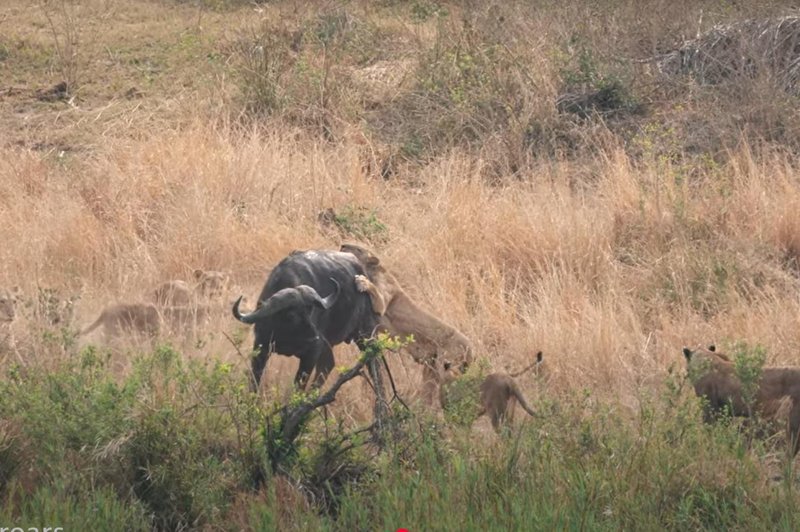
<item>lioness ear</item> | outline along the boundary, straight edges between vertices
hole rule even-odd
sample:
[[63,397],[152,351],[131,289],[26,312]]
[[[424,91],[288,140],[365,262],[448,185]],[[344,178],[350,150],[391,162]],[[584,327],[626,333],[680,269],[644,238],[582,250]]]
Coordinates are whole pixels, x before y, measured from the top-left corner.
[[193,273],[195,279],[199,280],[204,275],[204,271],[201,269],[195,269]]
[[374,255],[370,255],[366,260],[366,265],[369,266],[376,266],[380,264],[380,260],[376,257]]
[[450,362],[445,362],[443,365],[443,367],[445,371],[449,371],[451,367],[452,366]]
[[537,363],[541,363],[543,359],[543,353],[542,351],[538,351],[536,355],[536,359]]
[[708,346],[708,350],[712,352],[715,352],[716,350],[716,348],[714,344],[712,344]]
[[687,360],[688,361],[690,361],[693,354],[693,352],[689,349],[686,347],[683,348],[683,353]]

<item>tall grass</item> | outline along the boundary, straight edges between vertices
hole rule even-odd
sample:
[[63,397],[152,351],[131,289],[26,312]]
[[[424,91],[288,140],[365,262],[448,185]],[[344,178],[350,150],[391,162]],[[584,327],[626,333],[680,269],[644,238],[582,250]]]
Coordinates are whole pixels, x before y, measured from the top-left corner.
[[[663,80],[645,64],[629,60],[663,52],[717,23],[786,12],[784,2],[737,5],[686,2],[538,3],[352,2],[337,4],[206,2],[215,12],[169,1],[111,5],[149,29],[147,46],[130,36],[130,50],[114,47],[111,31],[79,45],[81,96],[70,109],[39,106],[28,113],[2,112],[0,136],[0,286],[21,286],[25,295],[10,329],[17,347],[1,354],[0,497],[3,522],[34,523],[50,518],[84,528],[125,521],[127,528],[217,527],[231,522],[242,528],[479,528],[794,528],[796,497],[792,483],[776,487],[764,480],[774,468],[770,446],[745,448],[733,427],[703,428],[687,392],[663,391],[684,345],[740,340],[766,348],[768,364],[797,364],[800,255],[800,175],[795,97],[751,79],[710,87],[687,80]],[[399,448],[385,454],[345,453],[345,476],[335,477],[316,444],[370,420],[372,392],[367,384],[347,384],[330,410],[329,426],[315,418],[296,469],[252,492],[252,467],[264,457],[259,432],[268,405],[243,393],[250,333],[228,317],[209,324],[206,339],[179,352],[131,344],[100,358],[76,332],[111,301],[146,300],[161,280],[190,278],[195,268],[231,271],[238,293],[255,296],[272,267],[293,249],[330,248],[351,240],[366,240],[414,299],[463,331],[494,370],[519,369],[542,349],[550,380],[541,388],[528,375],[519,381],[543,415],[497,440],[482,420],[467,434],[418,409]],[[11,40],[0,39],[1,65],[39,80],[47,74],[29,56],[47,44],[28,11],[18,9]],[[268,398],[288,401],[296,360],[275,356],[264,374]],[[420,385],[420,368],[401,353],[388,356],[401,395],[413,405]],[[563,95],[592,96],[602,90],[614,108],[572,114],[555,105]],[[133,84],[143,91],[129,101],[105,89]],[[9,90],[0,109],[29,109]],[[338,346],[337,364],[348,364],[356,354],[351,346]]]

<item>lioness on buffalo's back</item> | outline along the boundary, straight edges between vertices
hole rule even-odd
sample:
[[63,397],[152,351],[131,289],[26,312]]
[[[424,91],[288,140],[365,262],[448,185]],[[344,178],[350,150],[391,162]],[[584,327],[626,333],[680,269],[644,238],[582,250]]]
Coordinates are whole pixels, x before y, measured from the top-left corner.
[[435,387],[439,379],[439,373],[435,367],[436,363],[449,363],[462,372],[473,359],[471,343],[463,333],[422,308],[405,292],[395,277],[384,268],[379,259],[366,247],[348,243],[341,245],[340,250],[352,254],[363,264],[367,274],[355,278],[357,289],[370,295],[371,306],[380,317],[380,326],[391,334],[401,336],[413,335],[415,340],[407,349],[415,360],[423,364],[423,385],[426,398],[431,404],[435,399]]
[[[724,354],[716,351],[716,347],[712,345],[707,348],[690,349],[684,346],[683,351],[686,360],[687,370],[696,394],[706,399],[704,418],[706,422],[712,422],[724,409],[729,408],[732,415],[740,417],[749,417],[750,412],[743,396],[743,388],[741,380],[737,377],[734,363]],[[791,454],[796,455],[800,447],[800,368],[788,367],[763,367],[752,407],[762,417],[769,420],[776,420],[784,410],[784,406],[789,403],[788,417],[786,426]]]

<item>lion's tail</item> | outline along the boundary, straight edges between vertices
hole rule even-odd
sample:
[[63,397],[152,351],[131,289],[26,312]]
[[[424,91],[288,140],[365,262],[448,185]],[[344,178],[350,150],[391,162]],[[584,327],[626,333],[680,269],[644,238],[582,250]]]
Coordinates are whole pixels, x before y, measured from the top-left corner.
[[517,400],[524,410],[530,415],[536,417],[536,414],[532,408],[528,404],[522,393],[519,388],[516,382],[512,381],[509,386],[512,394]]
[[105,312],[101,312],[100,316],[98,317],[96,321],[83,330],[78,333],[79,337],[85,335],[91,332],[101,325],[103,321],[104,316]]
[[536,359],[534,363],[519,371],[515,373],[510,374],[512,378],[516,378],[530,370],[536,367],[542,363],[543,355],[542,351],[539,351],[536,356]]

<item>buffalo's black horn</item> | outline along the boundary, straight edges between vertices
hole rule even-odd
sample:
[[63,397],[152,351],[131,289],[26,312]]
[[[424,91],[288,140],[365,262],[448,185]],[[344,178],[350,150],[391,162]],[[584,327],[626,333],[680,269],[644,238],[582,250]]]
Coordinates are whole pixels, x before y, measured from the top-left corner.
[[320,298],[320,302],[321,306],[325,309],[330,309],[334,305],[340,294],[341,287],[338,281],[334,278],[330,276],[330,280],[334,283],[335,287],[334,292],[333,292],[324,298]]

